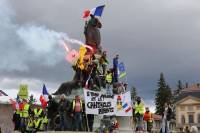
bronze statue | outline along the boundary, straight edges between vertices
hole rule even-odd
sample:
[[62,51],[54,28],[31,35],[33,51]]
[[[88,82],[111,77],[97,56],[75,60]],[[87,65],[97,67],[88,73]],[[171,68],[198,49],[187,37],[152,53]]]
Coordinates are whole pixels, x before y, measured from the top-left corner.
[[[94,16],[95,15],[90,15],[91,18],[90,19],[88,22],[86,20],[84,32],[85,38],[85,43],[93,48],[94,52],[93,54],[100,53],[102,52],[100,44],[101,42],[101,38],[99,28],[103,27],[102,26],[102,25],[99,20],[99,19]],[[78,89],[81,87],[79,86],[84,86],[86,79],[87,81],[88,74],[87,70],[81,70],[75,66],[73,66],[75,73],[73,80],[71,81],[66,82],[62,83],[58,89],[53,95],[58,95],[63,94],[70,95],[72,90],[74,89]],[[98,84],[99,89],[100,87],[99,78],[97,81],[95,80]],[[95,79],[97,79],[96,77]]]
[[96,54],[97,53],[101,53],[101,47],[100,45],[101,41],[101,37],[99,29],[103,26],[102,25],[98,18],[97,19],[94,15],[90,15],[91,18],[90,19],[88,22],[86,20],[84,32],[86,41],[84,42],[88,45],[92,47],[93,47],[93,48]]

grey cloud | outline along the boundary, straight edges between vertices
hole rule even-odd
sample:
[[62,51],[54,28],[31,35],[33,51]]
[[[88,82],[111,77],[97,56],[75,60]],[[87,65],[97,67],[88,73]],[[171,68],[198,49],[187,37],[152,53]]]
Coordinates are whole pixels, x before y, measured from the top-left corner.
[[[199,50],[200,46],[199,45],[200,40],[198,36],[200,31],[199,18],[200,5],[198,0],[175,0],[171,1],[165,0],[145,0],[101,1],[84,1],[80,0],[74,1],[58,0],[60,1],[50,0],[33,0],[29,1],[25,0],[18,1],[10,0],[12,6],[16,16],[17,17],[13,20],[20,25],[22,25],[30,22],[39,25],[44,25],[50,29],[60,32],[66,32],[71,36],[80,40],[84,40],[83,31],[84,22],[81,18],[82,12],[85,9],[94,7],[105,2],[106,6],[105,11],[101,19],[103,26],[101,30],[103,48],[109,52],[110,58],[110,63],[112,66],[112,57],[117,53],[119,53],[121,58],[125,63],[128,75],[128,82],[130,86],[133,84],[138,88],[139,94],[146,98],[151,99],[153,98],[160,72],[164,72],[167,82],[174,88],[178,79],[191,83],[198,82],[200,73],[198,70],[200,65],[199,60],[200,55]],[[32,70],[25,72],[28,74],[9,72],[10,73],[4,72],[3,75],[12,75],[24,77],[34,77],[42,80],[46,79],[52,82],[57,82],[64,81],[66,76],[70,80],[72,73],[71,68],[69,64],[65,66],[65,61],[61,59],[55,67],[43,66],[40,62],[44,59],[40,58],[35,58],[35,61],[28,61],[28,66]],[[15,55],[10,55],[12,59]],[[70,77],[68,77],[68,72],[70,72]],[[17,49],[18,52],[21,49]],[[144,92],[149,92],[148,94]]]

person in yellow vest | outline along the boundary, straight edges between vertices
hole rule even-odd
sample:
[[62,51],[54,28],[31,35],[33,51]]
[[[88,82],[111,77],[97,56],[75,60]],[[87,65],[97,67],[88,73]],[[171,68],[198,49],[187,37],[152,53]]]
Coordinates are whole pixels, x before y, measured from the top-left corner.
[[102,55],[99,60],[99,63],[103,70],[103,74],[105,77],[106,73],[106,70],[109,63],[107,59],[107,52],[105,51],[103,51]]
[[34,117],[34,129],[33,133],[36,133],[38,131],[44,131],[43,122],[42,124],[43,120],[43,119],[39,117],[38,118]]
[[112,79],[113,76],[111,70],[108,70],[106,76],[106,86],[107,94],[109,95],[113,95],[113,91],[111,87],[112,82],[113,78]]
[[74,100],[72,102],[72,112],[71,116],[73,117],[74,121],[73,126],[74,124],[74,128],[72,128],[76,131],[82,131],[82,116],[83,108],[83,104],[82,100],[81,100],[79,95],[76,95]]
[[44,117],[43,115],[42,121],[44,129],[44,131],[47,131],[48,121],[47,115],[44,111]]
[[137,127],[138,126],[142,127],[143,121],[144,107],[144,103],[142,102],[140,97],[137,97],[135,105],[135,114],[137,123]]
[[44,115],[43,109],[42,108],[38,106],[38,107],[33,110],[34,112],[34,117],[38,117],[42,118]]
[[20,116],[21,117],[20,121],[21,119],[20,123],[21,131],[23,133],[25,133],[26,128],[27,126],[29,114],[31,114],[31,110],[30,106],[25,98],[24,100],[23,98],[23,108],[22,108]]
[[151,133],[151,131],[153,127],[153,113],[150,112],[149,107],[147,107],[145,108],[146,112],[144,114],[143,120],[144,119],[145,123],[146,127],[145,125],[147,132]]
[[30,114],[29,117],[28,122],[26,128],[26,132],[31,133],[33,132],[34,124],[34,118],[33,114]]

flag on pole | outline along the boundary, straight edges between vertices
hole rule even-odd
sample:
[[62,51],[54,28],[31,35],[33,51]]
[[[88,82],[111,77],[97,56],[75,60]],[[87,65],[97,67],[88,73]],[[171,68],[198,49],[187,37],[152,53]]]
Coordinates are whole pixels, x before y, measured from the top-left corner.
[[85,85],[85,89],[88,89],[89,87],[89,81],[91,77],[90,74],[88,78],[86,81]]
[[87,18],[88,17],[92,14],[92,15],[101,17],[103,12],[103,10],[105,6],[106,5],[102,5],[100,6],[99,6],[90,10],[85,10],[83,13],[83,18]]
[[40,97],[40,101],[43,108],[45,108],[47,106],[48,96],[49,94],[46,88],[45,83],[43,86],[42,95]]
[[118,64],[118,69],[119,73],[118,71],[118,77],[121,78],[125,77],[126,75],[125,67],[123,62],[122,62]]

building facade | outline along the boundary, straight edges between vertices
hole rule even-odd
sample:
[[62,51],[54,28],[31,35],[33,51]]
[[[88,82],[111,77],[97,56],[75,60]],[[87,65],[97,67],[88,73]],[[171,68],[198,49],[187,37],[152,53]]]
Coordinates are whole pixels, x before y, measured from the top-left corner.
[[177,100],[175,105],[176,115],[176,122],[177,128],[185,128],[186,126],[190,127],[194,125],[200,128],[200,86],[198,85],[193,86],[188,88],[187,88],[183,90]]

